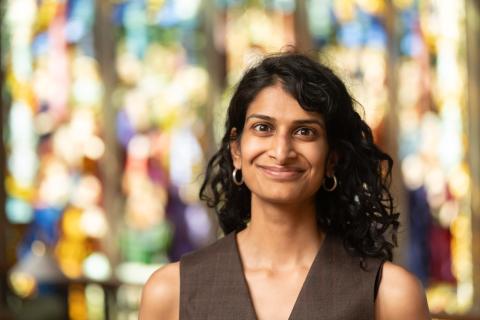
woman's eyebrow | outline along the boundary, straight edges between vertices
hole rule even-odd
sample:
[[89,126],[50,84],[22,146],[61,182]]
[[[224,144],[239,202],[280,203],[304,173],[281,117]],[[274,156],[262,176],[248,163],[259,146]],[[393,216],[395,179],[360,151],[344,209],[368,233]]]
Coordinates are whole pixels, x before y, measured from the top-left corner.
[[275,119],[269,116],[260,114],[252,114],[250,115],[246,118],[246,122],[247,121],[252,118],[258,118],[264,120],[271,121],[275,121]]
[[302,125],[315,124],[321,127],[321,128],[325,128],[324,122],[316,119],[306,119],[304,120],[296,120],[293,122],[297,125]]

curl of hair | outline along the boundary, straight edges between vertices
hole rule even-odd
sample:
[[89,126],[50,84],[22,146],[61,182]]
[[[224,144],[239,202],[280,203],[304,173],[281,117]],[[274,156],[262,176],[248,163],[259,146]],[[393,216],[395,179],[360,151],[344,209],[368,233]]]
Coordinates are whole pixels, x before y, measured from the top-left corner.
[[[330,193],[320,188],[316,195],[316,217],[319,228],[326,232],[335,234],[341,237],[347,250],[354,255],[392,260],[392,251],[396,243],[396,234],[399,224],[392,196],[389,190],[393,162],[390,156],[383,152],[375,145],[371,129],[362,119],[354,107],[356,103],[349,93],[344,84],[330,68],[298,53],[281,53],[264,58],[260,63],[246,71],[233,94],[228,109],[224,135],[219,149],[213,156],[208,163],[204,180],[200,190],[200,198],[217,213],[220,225],[225,234],[244,229],[250,219],[251,199],[251,192],[245,185],[237,186],[232,182],[233,163],[229,147],[231,142],[241,138],[248,106],[262,89],[280,83],[283,89],[298,101],[302,108],[308,111],[319,112],[325,121],[330,154],[335,153],[337,159],[334,170],[338,183],[337,189]],[[237,129],[237,134],[232,136],[232,128]]]

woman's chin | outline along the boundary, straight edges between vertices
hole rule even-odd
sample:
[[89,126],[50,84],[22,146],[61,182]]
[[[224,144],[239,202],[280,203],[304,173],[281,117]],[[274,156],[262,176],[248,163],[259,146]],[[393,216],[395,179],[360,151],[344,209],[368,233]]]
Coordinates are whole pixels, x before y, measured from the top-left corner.
[[257,194],[256,196],[261,202],[274,204],[275,205],[282,205],[295,206],[296,204],[300,205],[305,203],[306,199],[305,199],[304,195],[297,194],[297,192],[273,192],[266,194]]

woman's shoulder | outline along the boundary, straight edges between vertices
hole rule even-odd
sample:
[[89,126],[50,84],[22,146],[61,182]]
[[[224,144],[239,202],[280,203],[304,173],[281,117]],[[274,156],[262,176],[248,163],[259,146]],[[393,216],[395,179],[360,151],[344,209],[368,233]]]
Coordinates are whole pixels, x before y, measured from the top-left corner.
[[161,314],[163,319],[178,319],[180,302],[180,282],[181,274],[183,274],[182,283],[188,288],[195,287],[208,282],[213,275],[211,271],[212,263],[215,264],[219,256],[227,254],[231,252],[231,248],[235,243],[232,233],[215,241],[211,244],[207,246],[184,255],[179,262],[167,264],[156,271],[149,278],[142,291],[142,296],[140,310],[140,320],[158,319],[158,315]]
[[191,271],[200,265],[206,265],[204,264],[214,263],[218,257],[235,253],[235,248],[236,244],[235,239],[235,234],[236,233],[232,232],[218,239],[206,246],[186,254],[182,256],[181,261],[182,265],[182,269]]
[[150,277],[142,290],[142,294],[139,318],[140,320],[158,319],[159,315],[162,315],[162,319],[178,319],[179,313],[180,283],[180,266],[179,262],[175,262],[166,265],[155,271]]
[[382,278],[380,284],[378,294],[376,300],[376,320],[388,319],[390,320],[403,319],[430,319],[427,303],[423,286],[415,276],[400,266],[386,261],[383,266]]

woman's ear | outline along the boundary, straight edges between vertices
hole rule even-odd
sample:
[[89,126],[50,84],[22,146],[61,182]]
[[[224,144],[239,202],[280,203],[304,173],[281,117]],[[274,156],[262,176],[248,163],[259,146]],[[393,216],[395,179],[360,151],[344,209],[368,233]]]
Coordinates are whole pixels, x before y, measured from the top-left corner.
[[241,158],[240,141],[238,133],[236,128],[232,128],[231,132],[230,133],[230,142],[229,146],[231,155],[233,162],[233,166],[238,169],[241,169]]

